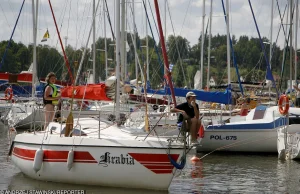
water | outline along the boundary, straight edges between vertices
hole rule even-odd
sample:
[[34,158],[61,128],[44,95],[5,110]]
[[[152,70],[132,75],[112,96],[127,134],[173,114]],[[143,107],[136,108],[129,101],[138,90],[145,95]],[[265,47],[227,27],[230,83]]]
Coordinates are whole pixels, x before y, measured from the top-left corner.
[[281,161],[277,159],[277,155],[272,155],[266,154],[262,155],[248,154],[242,154],[214,153],[209,155],[202,160],[194,164],[190,161],[191,155],[188,156],[188,163],[184,170],[172,181],[169,191],[157,191],[134,189],[114,188],[94,186],[87,186],[66,184],[40,181],[34,180],[24,176],[13,164],[11,161],[7,161],[7,157],[9,142],[6,126],[0,125],[0,190],[6,189],[17,190],[44,190],[73,189],[86,190],[86,193],[117,194],[138,194],[142,193],[146,194],[173,193],[300,193],[300,163],[297,161]]

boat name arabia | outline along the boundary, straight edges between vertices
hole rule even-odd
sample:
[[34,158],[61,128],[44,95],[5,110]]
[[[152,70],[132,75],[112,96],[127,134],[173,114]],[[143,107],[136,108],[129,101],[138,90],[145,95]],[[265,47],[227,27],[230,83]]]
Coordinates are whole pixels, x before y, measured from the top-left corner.
[[130,165],[134,165],[134,160],[131,156],[130,157],[127,153],[125,157],[122,153],[120,156],[112,156],[111,157],[110,152],[106,152],[105,154],[100,156],[100,160],[98,164],[98,165],[102,165],[103,167],[107,167],[109,163],[110,164],[117,164]]

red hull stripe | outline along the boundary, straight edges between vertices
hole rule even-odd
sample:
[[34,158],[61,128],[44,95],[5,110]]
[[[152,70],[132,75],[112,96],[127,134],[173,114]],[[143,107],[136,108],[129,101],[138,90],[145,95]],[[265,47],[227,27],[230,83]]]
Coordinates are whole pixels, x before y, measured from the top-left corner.
[[[68,152],[70,151],[60,151],[48,150],[44,150],[44,154],[43,161],[46,162],[67,162]],[[97,162],[89,152],[83,151],[74,151],[74,162],[83,163],[97,163]],[[20,148],[14,147],[13,151],[13,155],[22,159],[29,160],[34,160],[34,158],[36,150],[31,150]]]
[[[153,154],[135,153],[129,153],[129,155],[135,159],[137,161],[148,169],[157,174],[168,174],[172,173],[174,166],[171,164],[167,154]],[[179,154],[171,154],[172,159],[176,162],[179,157]]]

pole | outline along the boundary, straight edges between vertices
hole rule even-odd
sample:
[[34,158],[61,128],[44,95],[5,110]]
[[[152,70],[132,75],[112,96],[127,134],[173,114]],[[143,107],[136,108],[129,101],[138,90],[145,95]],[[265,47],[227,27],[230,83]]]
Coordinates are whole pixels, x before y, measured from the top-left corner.
[[[164,37],[161,23],[160,14],[157,0],[154,0],[155,8],[156,12],[157,20],[160,36],[160,41],[161,43],[163,56],[166,69],[169,70],[169,66],[167,53],[166,50]],[[176,100],[174,92],[173,85],[171,77],[171,73],[168,71],[166,75],[169,86],[171,90],[171,93],[174,105],[176,106]]]
[[103,17],[104,29],[104,40],[105,46],[104,51],[105,49],[104,53],[105,51],[105,80],[107,79],[108,75],[108,69],[107,54],[107,44],[106,29],[106,19],[105,14],[106,10],[105,5],[105,1],[103,1],[103,10],[104,16],[103,14],[104,19]]
[[201,60],[200,69],[200,74],[201,72],[200,79],[200,88],[197,89],[202,89],[203,87],[203,66],[204,60],[203,62],[204,52],[204,40],[205,42],[204,35],[204,31],[205,15],[205,0],[203,0],[202,10],[203,14],[202,19],[202,27],[201,42],[201,57],[200,62]]
[[125,14],[125,0],[122,0],[121,6],[122,4],[121,11],[121,40],[120,44],[121,50],[120,49],[121,57],[121,80],[123,80],[124,82],[125,72],[124,74],[125,60],[125,54],[126,50],[125,52],[126,47],[125,40],[125,17],[126,19]]
[[57,33],[59,38],[60,44],[63,52],[64,58],[68,71],[71,81],[72,84],[74,84],[74,82],[72,74],[70,68],[69,62],[65,52],[64,47],[62,43],[62,42],[59,30],[58,29],[57,23],[55,18],[51,2],[52,1],[48,0],[50,7],[51,11],[54,21],[56,28]]
[[[133,16],[133,25],[134,41],[134,48],[136,48],[136,35],[135,20],[135,5],[134,0],[132,0],[133,14],[132,12]],[[138,68],[137,59],[136,52],[134,52],[135,62],[135,71],[137,83],[136,81],[136,87],[138,87]]]
[[[147,71],[146,76],[147,74],[147,82],[149,79],[149,48],[147,47],[149,47],[148,43],[149,45],[148,40],[148,30],[147,15],[145,11],[145,19],[146,35],[146,65]],[[147,10],[147,4],[145,4],[146,8]]]
[[36,37],[37,29],[36,25],[37,25],[36,21],[35,12],[35,5],[34,0],[32,0],[32,10],[33,18],[32,16],[33,20],[33,59],[32,76],[32,98],[34,98],[35,94],[35,84],[36,68]]
[[211,47],[211,37],[212,33],[211,35],[212,19],[212,10],[213,12],[212,8],[213,0],[211,0],[210,11],[209,27],[209,35],[208,50],[208,61],[207,76],[207,89],[209,92],[210,84],[210,77],[209,79],[210,73],[210,59],[211,55],[210,57],[211,51],[210,53]]
[[95,37],[96,36],[95,33],[96,31],[95,26],[95,22],[96,18],[95,17],[96,13],[95,8],[95,0],[93,0],[93,18],[94,16],[93,23],[93,78],[92,76],[93,83],[96,83],[96,52]]
[[298,59],[297,55],[298,57],[297,52],[298,48],[297,47],[297,38],[298,30],[299,14],[298,5],[299,1],[297,0],[296,1],[296,11],[295,26],[295,49],[294,47],[295,52],[294,61],[295,71],[295,75],[296,85],[298,85],[297,78],[297,65]]
[[290,0],[290,50],[289,48],[290,52],[290,95],[292,91],[292,62],[293,58],[292,54],[293,56],[292,45],[292,39],[293,39],[292,35],[293,35],[292,31],[293,15],[293,0]]
[[115,11],[116,19],[116,26],[115,24],[116,30],[116,79],[117,77],[116,84],[116,120],[119,121],[120,115],[120,0],[116,0],[116,13]]
[[231,88],[231,79],[230,64],[230,41],[229,32],[230,34],[229,29],[229,2],[230,1],[226,0],[226,15],[227,23],[226,21],[227,37],[227,66],[228,70],[227,68],[228,74],[228,86],[230,90]]
[[272,38],[273,34],[272,36],[273,32],[272,34],[273,30],[273,20],[274,4],[274,0],[272,0],[271,7],[271,19],[270,34],[270,49],[269,53],[270,52],[269,56],[270,68],[271,70],[272,64],[272,46],[273,48]]

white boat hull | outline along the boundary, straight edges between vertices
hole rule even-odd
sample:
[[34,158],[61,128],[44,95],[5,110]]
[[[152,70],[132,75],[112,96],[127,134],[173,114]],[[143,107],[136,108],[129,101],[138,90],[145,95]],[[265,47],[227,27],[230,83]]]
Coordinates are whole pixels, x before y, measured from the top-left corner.
[[233,130],[229,131],[217,131],[219,130],[211,131],[205,131],[204,135],[205,137],[200,140],[200,143],[196,150],[199,152],[222,151],[239,152],[277,152],[277,146],[276,142],[277,136],[277,132],[276,128],[271,130],[254,130],[256,131],[251,130],[237,131],[239,132]]
[[[12,150],[12,160],[15,164],[26,175],[34,179],[57,182],[91,185],[98,185],[118,187],[126,187],[165,190],[169,188],[169,186],[176,170],[176,168],[171,164],[166,151],[158,142],[136,141],[139,145],[131,145],[132,140],[121,140],[88,138],[76,137],[62,138],[58,136],[52,136],[45,139],[42,148],[44,151],[43,163],[41,169],[36,173],[33,168],[35,153],[41,146],[43,135],[21,134],[16,136]],[[75,152],[73,166],[69,171],[67,165],[68,152],[73,148]],[[172,158],[177,162],[181,157],[182,149],[171,149]]]
[[[281,116],[278,112],[278,107],[257,107],[256,110],[252,110],[246,117],[244,121],[239,121],[230,123],[226,123],[217,125],[211,125],[207,127],[204,131],[204,137],[200,139],[200,144],[197,148],[198,152],[224,151],[241,152],[277,152],[277,140],[278,135],[277,130],[287,125],[287,118]],[[290,117],[290,124],[288,127],[290,133],[300,132],[300,126],[298,117]],[[300,109],[294,108],[290,108],[291,112],[296,115],[300,115]]]
[[282,128],[278,129],[278,138],[277,143],[278,157],[281,159],[300,159],[300,130],[297,132],[296,133],[291,131],[289,127],[287,128]]

